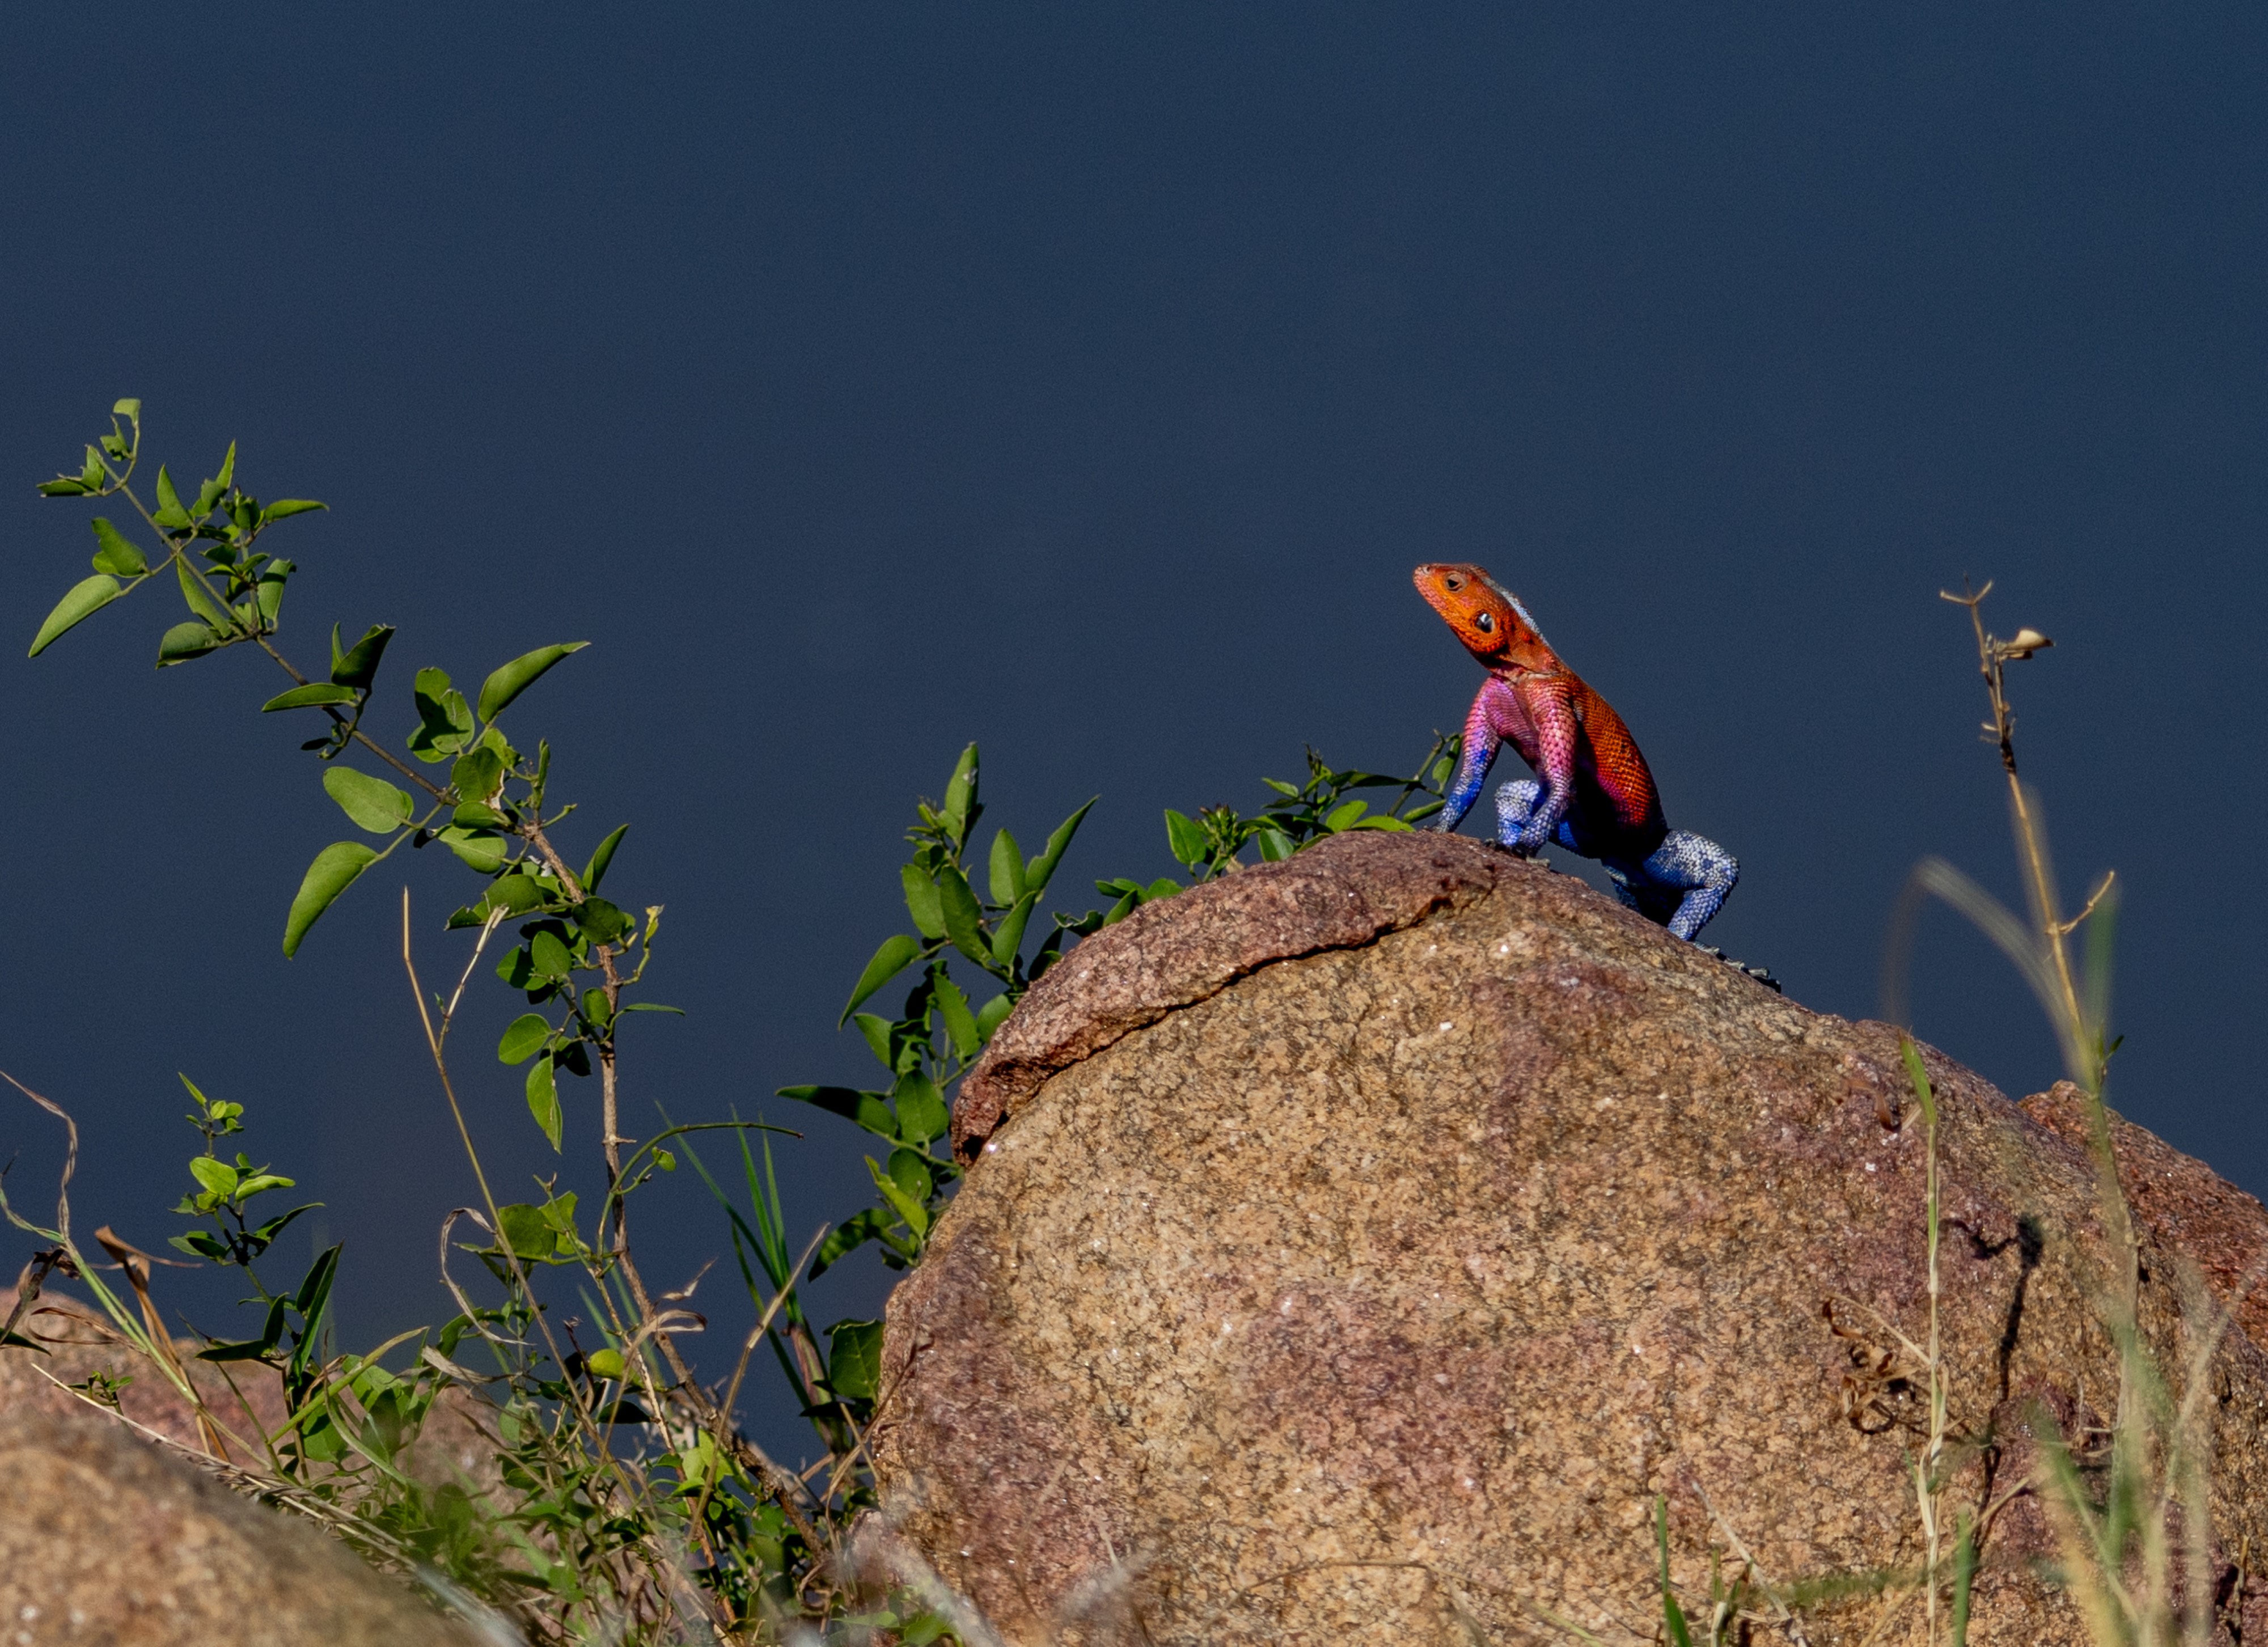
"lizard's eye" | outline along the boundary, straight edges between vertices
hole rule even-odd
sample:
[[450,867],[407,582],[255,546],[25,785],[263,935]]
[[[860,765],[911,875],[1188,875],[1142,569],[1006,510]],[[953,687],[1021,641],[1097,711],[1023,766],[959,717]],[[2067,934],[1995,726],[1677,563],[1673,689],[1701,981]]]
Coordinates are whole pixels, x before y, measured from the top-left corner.
[[1461,576],[1450,575],[1444,579],[1446,588],[1452,592],[1456,592],[1463,588],[1464,581]]
[[1485,611],[1476,614],[1474,621],[1476,628],[1485,634],[1494,633],[1495,624],[1492,615]]

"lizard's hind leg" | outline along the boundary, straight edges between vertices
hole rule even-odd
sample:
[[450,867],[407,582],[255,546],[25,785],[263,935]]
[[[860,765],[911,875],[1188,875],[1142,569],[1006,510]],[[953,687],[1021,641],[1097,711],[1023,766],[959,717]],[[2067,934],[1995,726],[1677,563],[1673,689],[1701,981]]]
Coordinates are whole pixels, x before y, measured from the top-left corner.
[[1738,862],[1718,844],[1689,830],[1670,830],[1656,851],[1618,879],[1617,891],[1628,890],[1626,900],[1649,917],[1665,924],[1673,936],[1691,941],[1720,908],[1739,880]]

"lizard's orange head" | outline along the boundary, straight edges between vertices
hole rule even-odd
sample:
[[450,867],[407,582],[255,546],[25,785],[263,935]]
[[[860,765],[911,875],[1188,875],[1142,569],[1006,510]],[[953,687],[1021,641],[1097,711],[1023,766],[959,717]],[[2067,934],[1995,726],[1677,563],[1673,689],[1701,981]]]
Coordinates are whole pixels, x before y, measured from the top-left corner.
[[1418,591],[1476,658],[1491,666],[1515,661],[1533,647],[1542,645],[1542,637],[1521,602],[1476,564],[1429,564],[1416,567],[1412,578]]

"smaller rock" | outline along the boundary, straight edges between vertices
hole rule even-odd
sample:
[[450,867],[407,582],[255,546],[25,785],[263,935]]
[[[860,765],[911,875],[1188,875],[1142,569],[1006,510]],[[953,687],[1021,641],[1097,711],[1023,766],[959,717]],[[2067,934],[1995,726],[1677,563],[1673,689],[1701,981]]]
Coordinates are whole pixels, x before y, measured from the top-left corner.
[[105,1417],[12,1408],[0,1415],[0,1638],[6,1647],[99,1643],[110,1647],[475,1647],[481,1639],[466,1626],[446,1619],[315,1528],[248,1500]]

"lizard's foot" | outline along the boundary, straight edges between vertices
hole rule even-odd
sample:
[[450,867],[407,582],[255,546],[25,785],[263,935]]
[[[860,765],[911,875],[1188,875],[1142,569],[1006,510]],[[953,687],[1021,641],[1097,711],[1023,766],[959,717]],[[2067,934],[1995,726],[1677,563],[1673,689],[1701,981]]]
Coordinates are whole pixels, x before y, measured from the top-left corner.
[[1545,846],[1555,842],[1571,850],[1580,852],[1570,822],[1564,819],[1549,837],[1530,839],[1535,812],[1546,794],[1543,784],[1532,779],[1506,781],[1497,791],[1495,802],[1498,822],[1497,843],[1521,857],[1535,861]]
[[1722,950],[1713,946],[1697,945],[1701,952],[1711,956],[1735,967],[1746,975],[1778,993],[1784,993],[1783,984],[1765,967],[1753,967],[1726,955]]

